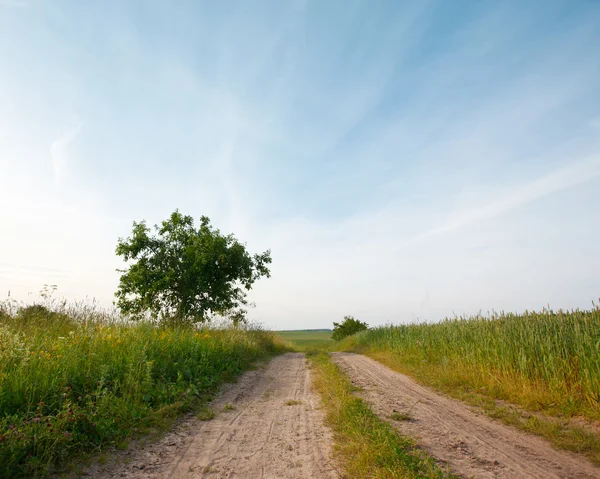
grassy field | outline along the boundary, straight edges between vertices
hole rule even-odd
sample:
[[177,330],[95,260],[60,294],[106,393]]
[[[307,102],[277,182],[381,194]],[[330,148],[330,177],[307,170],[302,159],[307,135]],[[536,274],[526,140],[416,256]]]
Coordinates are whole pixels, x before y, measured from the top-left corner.
[[298,330],[278,331],[274,332],[286,342],[290,344],[293,348],[304,351],[310,349],[326,347],[334,343],[334,342],[331,338],[332,330],[321,329],[317,330]]
[[[375,328],[347,338],[336,345],[336,349],[353,351],[366,354],[395,369],[455,397],[484,407],[489,414],[528,431],[543,435],[559,447],[585,453],[595,461],[600,463],[600,437],[588,429],[579,427],[568,419],[574,417],[594,421],[600,420],[600,310],[596,307],[586,311],[543,311],[447,319],[439,323],[395,326]],[[500,399],[525,409],[523,414],[498,402]]]
[[51,312],[41,307],[29,307],[12,314],[0,308],[0,473],[0,477],[35,477],[44,475],[55,466],[80,453],[97,451],[109,444],[120,444],[129,437],[144,430],[163,425],[176,415],[198,405],[212,394],[222,382],[233,379],[254,362],[280,351],[273,334],[257,330],[165,328],[145,323],[123,324],[81,308],[69,311]]

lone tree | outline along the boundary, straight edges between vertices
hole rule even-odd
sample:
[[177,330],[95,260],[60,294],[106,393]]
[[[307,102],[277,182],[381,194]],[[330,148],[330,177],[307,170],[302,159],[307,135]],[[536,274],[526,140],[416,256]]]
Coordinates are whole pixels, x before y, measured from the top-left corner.
[[260,254],[250,255],[245,246],[232,235],[222,235],[219,230],[212,227],[208,217],[202,216],[199,227],[195,229],[193,217],[180,214],[177,209],[160,225],[154,225],[154,235],[144,221],[134,222],[131,236],[125,239],[119,238],[115,253],[129,263],[127,269],[118,271],[122,273],[116,294],[118,306],[122,312],[137,319],[148,314],[155,319],[180,323],[208,321],[214,315],[229,315],[236,323],[245,320],[246,293],[258,278],[271,276],[267,265],[271,263],[270,249]]
[[334,327],[332,335],[332,339],[338,341],[346,337],[354,334],[361,331],[368,329],[367,323],[359,321],[352,316],[345,316],[343,323],[333,323]]

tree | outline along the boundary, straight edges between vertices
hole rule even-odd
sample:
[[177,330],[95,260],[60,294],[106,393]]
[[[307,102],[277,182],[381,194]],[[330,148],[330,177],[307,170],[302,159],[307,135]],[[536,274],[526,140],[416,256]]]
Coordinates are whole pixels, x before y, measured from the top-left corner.
[[131,236],[125,239],[119,238],[115,253],[128,263],[128,269],[117,270],[122,273],[116,294],[118,306],[122,312],[136,319],[148,315],[158,320],[180,322],[205,322],[215,315],[230,315],[238,322],[244,320],[243,307],[247,305],[246,293],[261,276],[271,277],[267,265],[271,263],[270,249],[260,254],[250,255],[245,246],[232,235],[222,235],[219,230],[212,227],[208,217],[202,216],[199,227],[195,229],[193,217],[180,214],[176,209],[160,226],[154,225],[154,235],[144,221],[134,222]]
[[368,324],[360,321],[352,316],[345,316],[343,323],[333,323],[334,327],[332,335],[332,339],[338,341],[346,337],[354,334],[360,331],[368,329]]

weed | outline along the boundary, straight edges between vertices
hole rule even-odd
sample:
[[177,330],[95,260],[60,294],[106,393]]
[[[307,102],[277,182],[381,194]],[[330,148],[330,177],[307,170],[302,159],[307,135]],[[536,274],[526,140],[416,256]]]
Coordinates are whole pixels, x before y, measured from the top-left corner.
[[215,414],[213,410],[205,406],[204,406],[197,412],[196,416],[199,420],[203,421],[207,421],[212,420],[215,416]]
[[302,403],[301,402],[296,400],[289,400],[285,402],[285,405],[290,406],[298,405]]
[[413,419],[411,415],[405,412],[393,411],[389,418],[395,421],[410,421]]

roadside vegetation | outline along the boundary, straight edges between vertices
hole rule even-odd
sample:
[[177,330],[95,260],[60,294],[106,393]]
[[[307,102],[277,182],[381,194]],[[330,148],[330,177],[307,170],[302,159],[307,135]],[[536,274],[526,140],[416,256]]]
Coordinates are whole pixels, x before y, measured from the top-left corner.
[[355,389],[339,367],[332,362],[328,354],[314,352],[309,355],[314,376],[314,384],[321,396],[328,421],[334,432],[336,458],[344,470],[344,477],[353,478],[448,478],[455,477],[440,468],[431,457],[417,447],[412,439],[400,436],[392,426],[375,415],[364,401],[353,394]]
[[446,319],[440,323],[391,326],[376,328],[348,337],[336,344],[335,349],[363,353],[426,384],[455,397],[483,407],[489,415],[526,430],[545,436],[556,446],[585,453],[596,462],[600,462],[600,436],[596,430],[600,417],[600,309],[595,306],[589,310],[526,312],[520,315],[505,313]]
[[222,382],[232,380],[254,362],[281,351],[271,333],[250,328],[197,329],[190,327],[161,326],[147,322],[128,323],[84,307],[50,309],[40,305],[10,309],[6,303],[0,311],[0,468],[0,477],[40,477],[75,455],[97,451],[108,445],[122,446],[128,438],[141,432],[166,425],[175,416],[203,404]]

